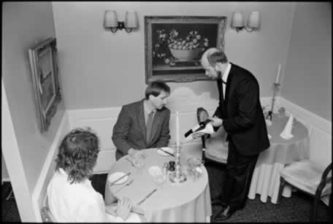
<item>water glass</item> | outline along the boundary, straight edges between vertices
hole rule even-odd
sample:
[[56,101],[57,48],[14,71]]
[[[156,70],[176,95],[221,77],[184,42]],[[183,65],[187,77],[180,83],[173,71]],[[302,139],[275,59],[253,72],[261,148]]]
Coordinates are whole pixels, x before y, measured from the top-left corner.
[[157,187],[162,187],[166,181],[166,175],[163,173],[155,176],[153,176],[153,180]]
[[191,157],[187,159],[187,171],[188,175],[192,177],[194,181],[195,180],[198,179],[201,175],[202,174],[201,165],[202,164],[200,159],[193,157]]

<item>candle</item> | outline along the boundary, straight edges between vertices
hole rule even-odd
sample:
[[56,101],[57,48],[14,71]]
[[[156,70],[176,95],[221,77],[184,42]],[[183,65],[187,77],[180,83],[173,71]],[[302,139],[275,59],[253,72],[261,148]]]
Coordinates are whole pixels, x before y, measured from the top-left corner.
[[281,68],[281,64],[279,64],[278,68],[278,72],[277,73],[275,82],[276,84],[279,83],[280,74]]
[[179,147],[179,142],[180,144],[179,139],[179,115],[177,110],[176,112],[176,147]]

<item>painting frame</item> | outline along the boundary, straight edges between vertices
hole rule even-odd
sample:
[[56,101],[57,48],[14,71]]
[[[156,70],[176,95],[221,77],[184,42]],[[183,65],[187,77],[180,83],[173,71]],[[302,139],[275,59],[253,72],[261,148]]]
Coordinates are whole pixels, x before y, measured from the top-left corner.
[[57,104],[61,101],[61,96],[58,75],[57,57],[56,38],[49,38],[28,49],[29,60],[31,71],[35,103],[40,131],[43,132],[47,131],[50,125],[52,118],[56,112],[57,108]]
[[200,64],[200,57],[205,50],[211,47],[215,47],[224,50],[224,36],[227,23],[227,16],[144,16],[145,30],[145,79],[146,83],[158,80],[169,82],[189,82],[203,80],[212,80],[205,75],[205,71]]

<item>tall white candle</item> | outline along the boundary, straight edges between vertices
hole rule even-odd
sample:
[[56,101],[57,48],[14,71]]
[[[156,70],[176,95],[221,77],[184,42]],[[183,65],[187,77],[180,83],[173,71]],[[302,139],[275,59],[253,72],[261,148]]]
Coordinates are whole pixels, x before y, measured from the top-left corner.
[[275,83],[279,83],[280,76],[281,68],[281,63],[280,65],[279,63],[278,70],[276,77]]
[[179,114],[177,110],[176,113],[176,146],[178,147],[180,142],[179,139]]

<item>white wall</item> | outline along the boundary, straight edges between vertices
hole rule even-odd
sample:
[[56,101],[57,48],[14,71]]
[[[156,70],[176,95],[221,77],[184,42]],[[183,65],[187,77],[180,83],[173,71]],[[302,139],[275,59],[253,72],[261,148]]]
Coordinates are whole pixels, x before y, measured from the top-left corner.
[[[64,113],[64,103],[58,104],[58,110],[51,122],[48,132],[41,134],[39,130],[34,101],[33,88],[29,64],[28,53],[28,49],[38,42],[49,37],[55,37],[55,30],[53,18],[52,6],[51,2],[3,2],[2,13],[2,81],[5,88],[12,127],[15,135],[15,146],[11,146],[11,144],[2,145],[2,152],[6,163],[9,176],[13,186],[14,192],[18,205],[21,221],[26,222],[32,222],[36,220],[35,215],[32,210],[32,195],[47,156],[49,152],[49,148],[54,139],[55,134],[58,129],[61,120]],[[11,163],[7,162],[7,158],[12,158]],[[5,126],[4,131],[11,127]],[[17,147],[17,152],[11,147]],[[3,126],[10,123],[2,123]],[[12,156],[17,157],[15,161]],[[16,177],[24,177],[20,179]]]
[[281,91],[281,96],[298,105],[330,121],[332,118],[332,58],[332,5],[330,2],[325,2],[317,3],[306,2],[296,4],[296,7],[292,30],[285,75]]
[[[279,64],[285,65],[288,50],[295,3],[263,2],[92,2],[53,2],[53,7],[59,52],[65,102],[68,109],[84,109],[93,108],[116,107],[142,98],[145,87],[145,71],[144,16],[186,15],[197,16],[226,16],[228,25],[225,34],[225,49],[228,56],[231,61],[248,69],[256,76],[261,86],[261,96],[272,96],[271,87]],[[124,30],[116,33],[107,32],[103,28],[103,16],[106,9],[113,9],[118,11],[119,20],[123,20],[126,10],[136,10],[138,14],[140,27],[138,31],[127,34]],[[229,27],[230,17],[235,10],[242,11],[246,18],[252,10],[260,10],[262,18],[260,32],[251,32],[242,31],[238,33]],[[173,92],[180,88],[187,88],[198,95],[207,94],[213,99],[217,99],[216,83],[209,81],[199,81],[190,83],[170,83]]]

